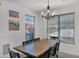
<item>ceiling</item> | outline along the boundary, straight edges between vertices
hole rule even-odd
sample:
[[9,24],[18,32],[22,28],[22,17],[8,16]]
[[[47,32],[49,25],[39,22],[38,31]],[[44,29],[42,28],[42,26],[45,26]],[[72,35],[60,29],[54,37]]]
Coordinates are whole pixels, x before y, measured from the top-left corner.
[[[42,11],[46,9],[48,0],[8,0],[6,1],[12,2],[24,7],[28,7],[30,9],[34,11],[39,11],[37,12]],[[76,1],[78,0],[49,0],[49,4],[51,8],[56,8],[54,9],[61,7],[66,6],[75,2]]]

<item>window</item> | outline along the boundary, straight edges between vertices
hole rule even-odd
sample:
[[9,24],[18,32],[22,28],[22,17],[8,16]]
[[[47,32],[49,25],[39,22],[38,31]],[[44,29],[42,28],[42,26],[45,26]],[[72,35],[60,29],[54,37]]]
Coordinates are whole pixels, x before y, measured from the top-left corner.
[[58,16],[54,17],[49,20],[48,21],[48,38],[50,38],[50,36],[57,36],[58,38]]
[[50,38],[50,36],[58,36],[61,41],[64,42],[74,44],[75,39],[75,35],[74,31],[75,33],[74,28],[74,13],[70,13],[66,14],[58,15],[54,17],[53,18],[48,20],[48,38]]
[[74,38],[75,40],[74,35],[75,37],[74,33],[75,35],[74,30],[74,14],[64,14],[66,15],[61,15],[60,18],[60,40],[64,42],[70,43],[74,43]]
[[25,36],[26,40],[30,40],[34,39],[34,17],[32,16],[26,15],[25,24],[25,30],[26,28]]

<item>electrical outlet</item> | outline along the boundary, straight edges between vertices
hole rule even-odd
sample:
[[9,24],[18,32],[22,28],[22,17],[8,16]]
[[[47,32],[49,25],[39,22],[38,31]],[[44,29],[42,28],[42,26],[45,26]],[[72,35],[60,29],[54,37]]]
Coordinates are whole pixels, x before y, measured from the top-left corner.
[[3,47],[3,55],[8,54],[8,48],[10,48],[10,44],[4,44]]

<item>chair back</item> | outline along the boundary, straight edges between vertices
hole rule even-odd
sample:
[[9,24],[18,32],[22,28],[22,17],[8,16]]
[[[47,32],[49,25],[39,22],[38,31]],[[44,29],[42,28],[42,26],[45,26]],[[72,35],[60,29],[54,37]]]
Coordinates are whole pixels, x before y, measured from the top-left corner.
[[25,45],[33,43],[36,41],[39,41],[41,39],[39,38],[34,38],[36,39],[25,41],[23,41],[22,44]]
[[52,53],[53,56],[56,55],[57,51],[59,51],[60,40],[55,44],[54,49],[52,46],[53,50],[53,55]]
[[9,47],[8,51],[11,59],[12,58],[20,58],[20,54],[16,52],[12,51]]
[[29,40],[27,41],[23,41],[22,44],[25,45],[33,43],[33,40]]
[[59,38],[60,37],[51,36],[50,39],[53,40],[58,40]]
[[40,38],[35,38],[34,41],[40,41]]

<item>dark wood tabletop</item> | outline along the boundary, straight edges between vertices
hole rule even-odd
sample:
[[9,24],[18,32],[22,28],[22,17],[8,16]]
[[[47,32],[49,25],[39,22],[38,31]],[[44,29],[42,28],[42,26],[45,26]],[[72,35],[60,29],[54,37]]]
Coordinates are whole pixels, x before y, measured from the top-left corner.
[[25,54],[32,55],[30,56],[38,57],[46,51],[51,47],[55,45],[57,41],[55,40],[49,40],[45,38],[46,39],[42,39],[39,41],[37,41],[34,43],[26,45],[25,46],[21,45],[15,47],[13,48]]

